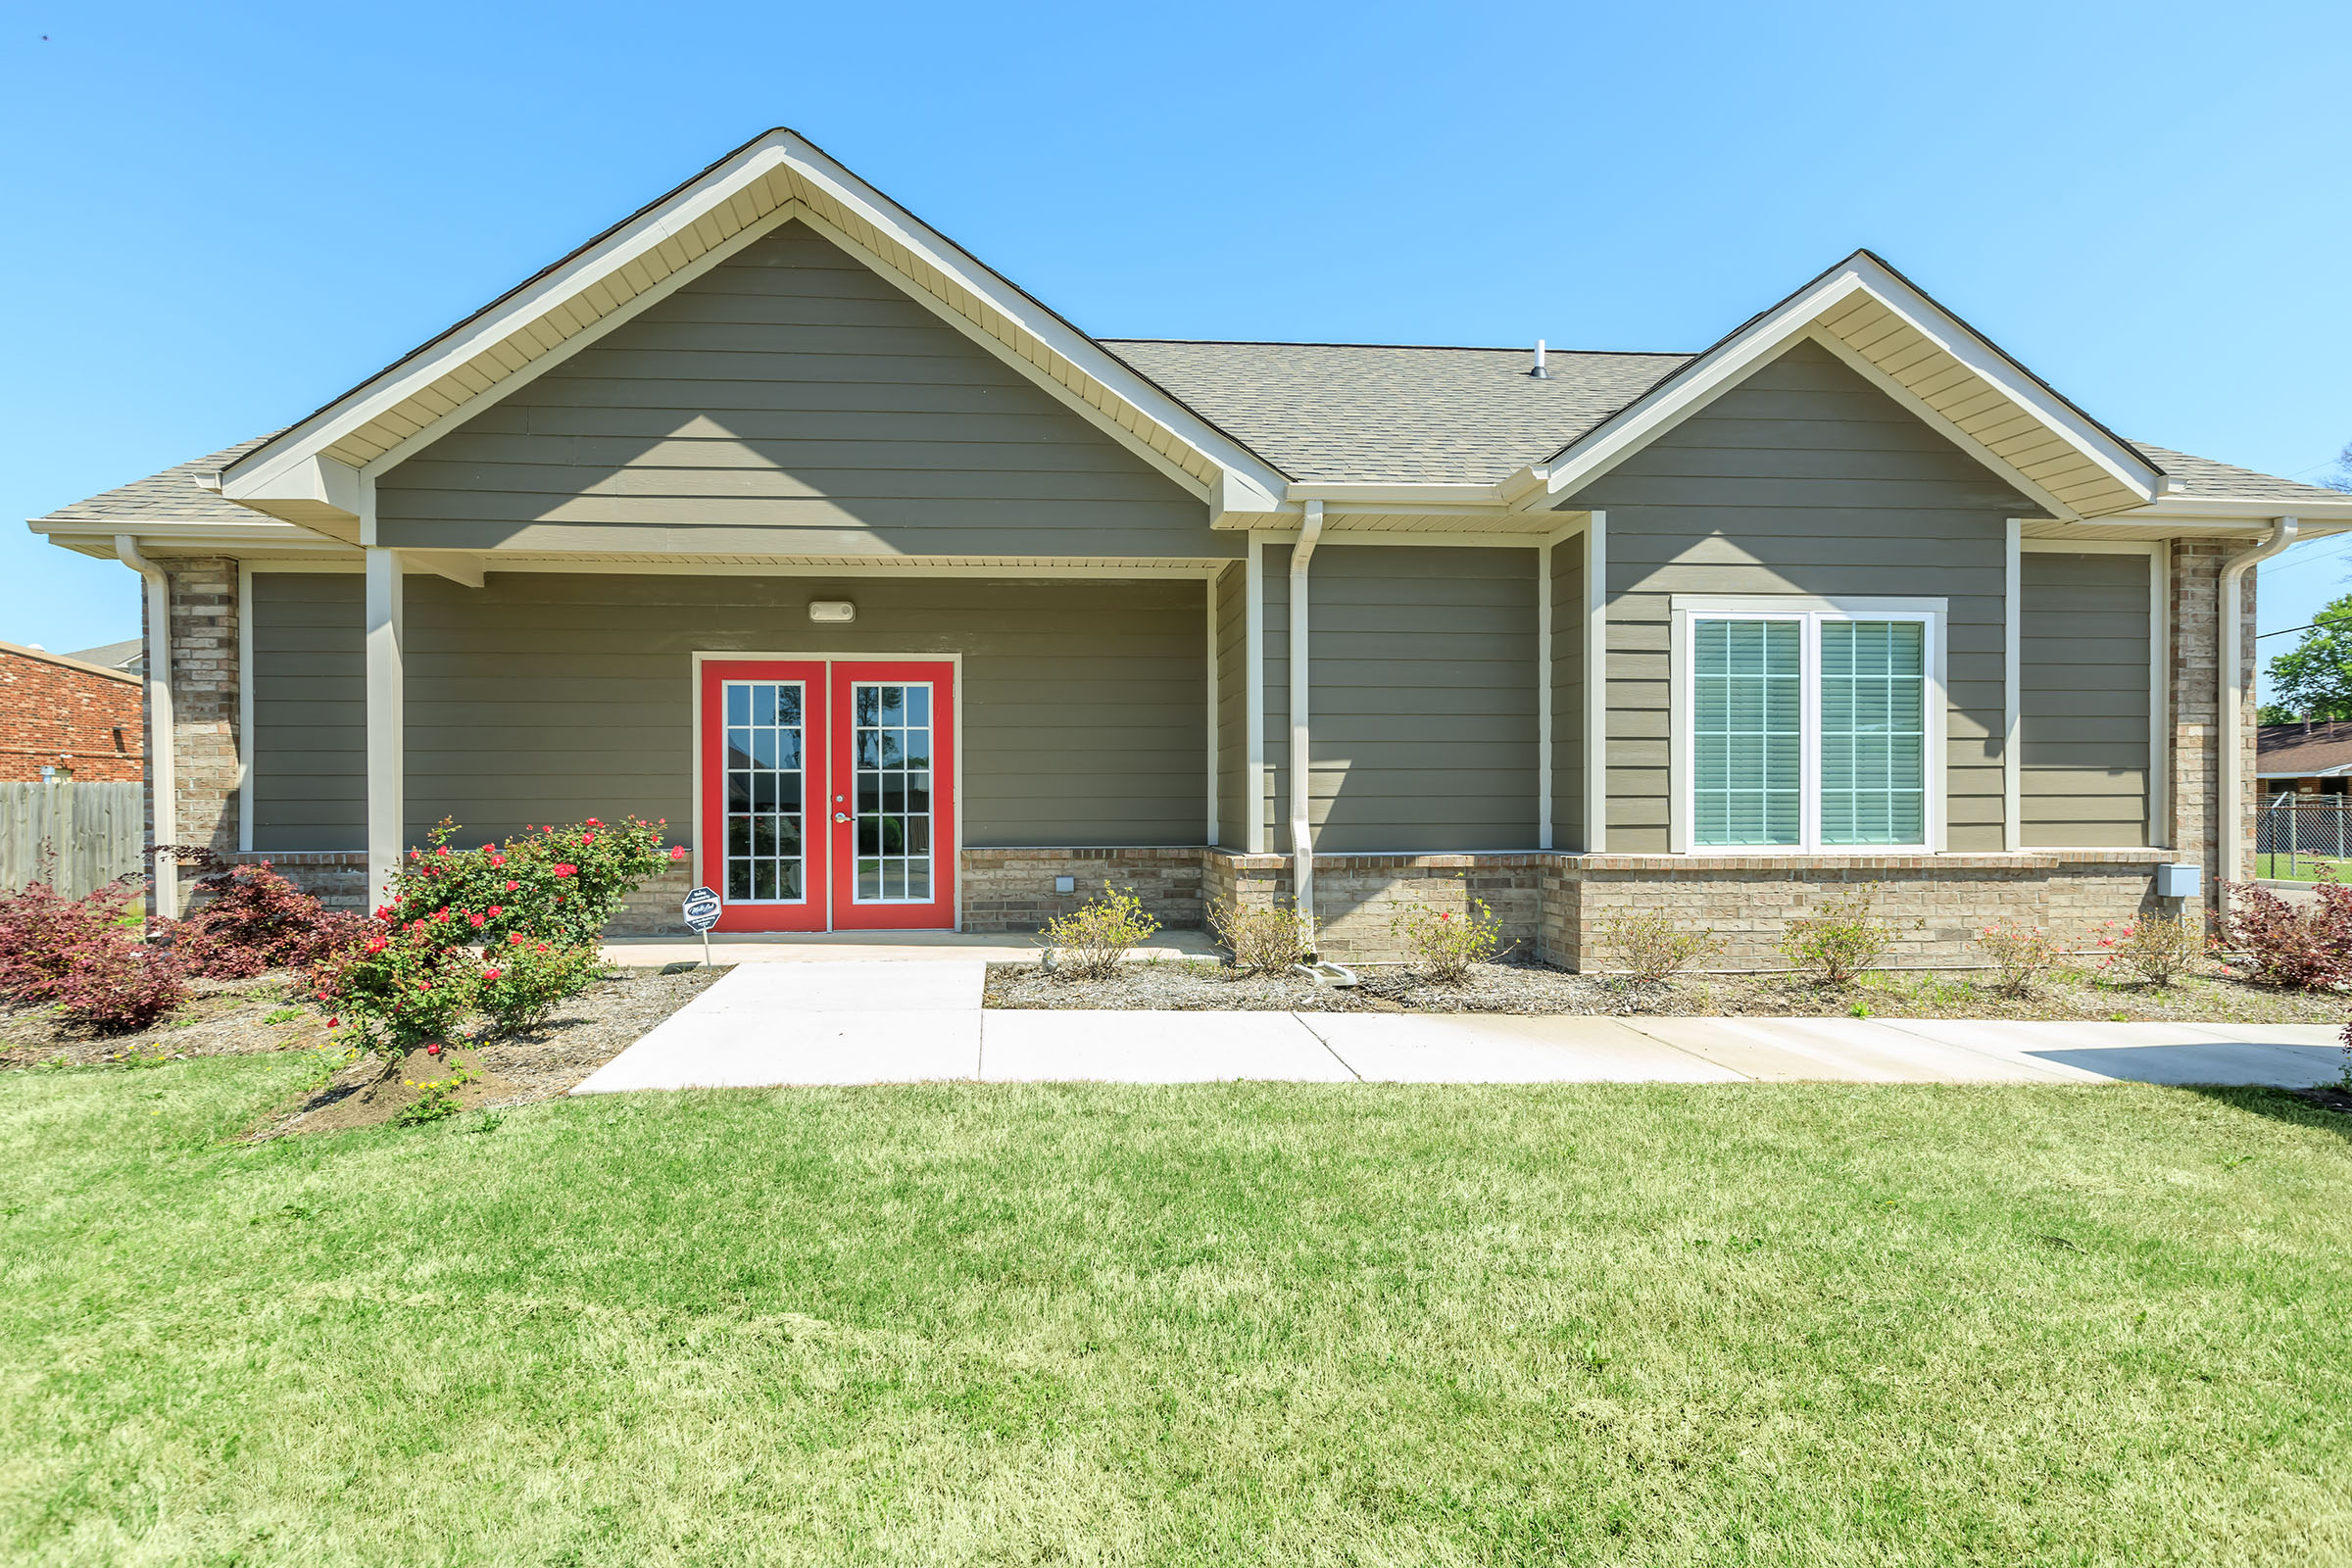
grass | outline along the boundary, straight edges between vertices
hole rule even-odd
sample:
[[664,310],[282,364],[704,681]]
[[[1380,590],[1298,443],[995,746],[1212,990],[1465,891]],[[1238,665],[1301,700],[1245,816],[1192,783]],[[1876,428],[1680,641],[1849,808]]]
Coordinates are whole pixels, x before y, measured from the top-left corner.
[[2352,860],[2316,856],[2306,853],[2291,857],[2284,854],[2258,854],[2255,858],[2255,876],[2259,879],[2316,881],[2321,879],[2324,868],[2337,880],[2352,881]]
[[2196,1093],[2138,1087],[960,1088],[610,1097],[259,1146],[227,1142],[309,1069],[281,1055],[13,1073],[0,1083],[0,1264],[13,1316],[0,1352],[0,1555],[37,1563],[2320,1563],[2352,1559],[2352,1289],[2347,1120],[2266,1091]]

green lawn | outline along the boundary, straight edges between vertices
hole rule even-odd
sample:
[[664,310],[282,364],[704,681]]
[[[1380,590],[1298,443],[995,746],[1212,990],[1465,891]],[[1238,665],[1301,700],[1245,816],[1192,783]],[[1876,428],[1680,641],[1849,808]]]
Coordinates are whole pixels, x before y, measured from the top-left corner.
[[614,1097],[260,1147],[225,1144],[298,1070],[264,1057],[11,1074],[0,1082],[0,1252],[10,1321],[0,1341],[0,1559],[82,1563],[2316,1563],[2352,1560],[2352,1124],[2277,1095],[2113,1088],[939,1089]]
[[2291,857],[2285,854],[2259,854],[2255,857],[2256,878],[2308,881],[2320,880],[2324,868],[2338,880],[2352,881],[2352,861],[2304,854]]

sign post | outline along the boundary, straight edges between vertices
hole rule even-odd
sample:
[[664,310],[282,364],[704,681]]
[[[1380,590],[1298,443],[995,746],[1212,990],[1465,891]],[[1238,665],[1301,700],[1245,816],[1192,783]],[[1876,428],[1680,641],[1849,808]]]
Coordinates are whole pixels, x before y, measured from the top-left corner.
[[683,917],[689,928],[701,935],[704,949],[704,967],[711,965],[709,934],[719,918],[722,906],[721,902],[715,891],[706,886],[699,886],[688,894],[683,902]]

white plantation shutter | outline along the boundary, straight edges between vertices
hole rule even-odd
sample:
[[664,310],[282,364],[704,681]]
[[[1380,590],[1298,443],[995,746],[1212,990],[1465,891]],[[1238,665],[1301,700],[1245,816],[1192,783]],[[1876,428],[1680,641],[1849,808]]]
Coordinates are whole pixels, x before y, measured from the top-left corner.
[[1703,845],[1792,845],[1799,842],[1802,822],[1802,622],[1791,619],[1707,619],[1693,622],[1693,841]]

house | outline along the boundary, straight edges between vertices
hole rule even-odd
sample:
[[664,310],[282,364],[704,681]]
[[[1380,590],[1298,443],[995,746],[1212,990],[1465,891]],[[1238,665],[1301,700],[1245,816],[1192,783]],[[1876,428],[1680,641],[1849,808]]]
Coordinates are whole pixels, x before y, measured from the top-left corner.
[[2257,775],[2260,793],[2266,802],[2282,795],[2311,796],[2341,796],[2352,790],[2352,722],[2329,719],[2259,725],[2257,737]]
[[72,652],[67,657],[88,663],[126,673],[135,677],[144,676],[144,644],[142,638],[132,638]]
[[327,405],[282,429],[34,520],[56,545],[121,561],[145,576],[162,834],[261,857],[352,903],[446,814],[474,838],[590,814],[666,816],[693,865],[631,915],[637,929],[671,927],[690,880],[720,890],[726,930],[1028,929],[1110,878],[1182,926],[1211,898],[1302,901],[1336,956],[1379,954],[1398,900],[1484,898],[1532,952],[1592,965],[1611,918],[1651,907],[1733,934],[1735,961],[1768,960],[1784,918],[1843,888],[1919,921],[1908,955],[1950,959],[1989,917],[2091,922],[2147,906],[2160,863],[2239,876],[2253,796],[2249,567],[2296,539],[2352,526],[2352,498],[2119,437],[1872,253],[1856,252],[1695,354],[1094,338],[789,129],[759,136]]
[[0,781],[73,780],[128,783],[142,778],[141,690],[136,676],[35,647],[0,642]]

